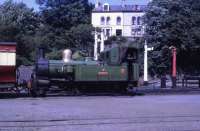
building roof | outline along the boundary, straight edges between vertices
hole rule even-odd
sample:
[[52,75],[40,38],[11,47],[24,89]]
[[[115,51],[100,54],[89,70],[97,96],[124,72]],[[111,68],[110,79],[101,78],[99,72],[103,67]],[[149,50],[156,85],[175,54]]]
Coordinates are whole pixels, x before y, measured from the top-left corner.
[[16,45],[18,43],[14,42],[0,42],[0,45]]
[[144,12],[146,10],[147,6],[145,5],[123,5],[125,6],[119,5],[109,5],[109,11],[104,11],[103,6],[104,5],[100,5],[98,8],[94,8],[93,11],[94,12]]

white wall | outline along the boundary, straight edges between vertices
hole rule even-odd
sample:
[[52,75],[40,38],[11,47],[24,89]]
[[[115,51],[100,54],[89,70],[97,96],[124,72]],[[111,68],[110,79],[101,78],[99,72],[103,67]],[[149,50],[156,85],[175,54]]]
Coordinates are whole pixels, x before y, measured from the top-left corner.
[[0,66],[15,66],[16,64],[16,53],[2,52],[0,52]]
[[137,18],[136,21],[136,25],[132,25],[132,17],[137,17],[135,18],[140,17],[141,17],[145,14],[142,12],[138,12],[130,13],[132,12],[127,12],[123,14],[124,22],[123,24],[124,28],[123,26],[124,30],[124,36],[131,37],[133,37],[132,33],[131,29],[132,31],[132,28],[137,27],[142,25],[137,25]]
[[[110,28],[111,30],[111,35],[116,35],[115,32],[116,34],[116,29],[123,29],[123,24],[122,26],[123,22],[123,13],[118,12],[120,13],[115,12],[117,13],[113,12],[115,13],[108,13],[102,12],[100,13],[92,13],[92,24],[94,27],[105,28],[103,29]],[[121,25],[117,25],[116,21],[117,19],[117,17],[121,17]],[[105,24],[103,25],[101,25],[101,17],[104,17],[105,19]],[[106,18],[109,17],[110,17],[110,24],[108,25],[106,25]]]
[[[136,25],[132,25],[132,17],[141,17],[145,14],[144,13],[134,12],[93,12],[92,15],[92,22],[93,27],[98,27],[105,30],[106,29],[110,29],[110,34],[111,36],[116,35],[116,31],[117,29],[121,29],[122,31],[122,36],[129,37],[140,37],[143,35],[138,33],[134,34],[132,32],[132,28],[134,28],[138,27],[137,22],[137,18],[136,20]],[[106,34],[104,31],[104,34],[102,32],[100,40],[100,46],[97,41],[99,41],[98,37],[96,36],[100,34],[95,33],[95,37],[94,52],[94,57],[96,61],[99,53],[104,50],[104,40],[108,39],[107,38],[105,35]],[[121,25],[117,25],[117,17],[121,17]],[[110,17],[110,23],[108,26],[106,23],[106,18],[109,17]],[[105,18],[105,22],[102,26],[101,21],[101,17],[103,17]],[[98,47],[100,47],[100,52],[97,51]]]
[[[137,17],[141,17],[145,14],[142,12],[123,12],[125,13],[119,12],[97,12],[99,13],[93,12],[92,15],[92,24],[94,27],[105,28],[103,29],[109,28],[111,29],[111,33],[112,35],[116,35],[116,29],[122,29],[122,35],[125,36],[129,37],[133,37],[133,35],[131,33],[132,27],[137,26],[138,25],[132,25],[132,18],[133,16],[137,18]],[[106,18],[109,17],[111,18],[110,25],[106,25],[106,22],[105,23],[105,25],[101,25],[101,19],[102,15],[105,19],[105,21],[106,21]],[[117,17],[121,17],[121,20],[122,24],[120,26],[116,24]],[[137,24],[137,21],[136,22]]]

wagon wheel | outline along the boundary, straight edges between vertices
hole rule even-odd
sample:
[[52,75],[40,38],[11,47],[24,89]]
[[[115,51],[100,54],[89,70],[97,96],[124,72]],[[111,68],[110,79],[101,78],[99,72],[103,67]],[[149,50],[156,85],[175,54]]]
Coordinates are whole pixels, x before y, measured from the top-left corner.
[[28,94],[29,92],[29,91],[26,80],[22,80],[24,81],[20,84],[16,83],[16,91],[17,93]]

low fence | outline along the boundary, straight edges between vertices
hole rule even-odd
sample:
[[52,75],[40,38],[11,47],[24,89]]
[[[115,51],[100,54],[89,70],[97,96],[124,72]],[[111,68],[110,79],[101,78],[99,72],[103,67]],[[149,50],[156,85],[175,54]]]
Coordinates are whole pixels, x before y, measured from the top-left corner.
[[[200,88],[200,76],[192,76],[184,75],[186,76],[181,75],[183,76],[177,76],[176,85],[177,88]],[[169,75],[164,76],[166,77],[162,77],[158,79],[152,80],[149,81],[149,86],[151,86],[151,87],[156,89],[157,88],[173,88],[171,76]],[[144,86],[142,85],[141,85],[142,87]]]
[[185,75],[181,77],[177,77],[177,79],[176,83],[177,87],[199,87],[200,89],[200,76],[196,75],[198,76],[189,75]]

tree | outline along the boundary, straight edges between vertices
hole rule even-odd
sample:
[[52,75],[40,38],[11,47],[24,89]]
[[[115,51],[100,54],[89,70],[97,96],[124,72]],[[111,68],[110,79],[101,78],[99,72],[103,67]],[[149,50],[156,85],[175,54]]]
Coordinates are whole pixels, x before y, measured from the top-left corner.
[[33,60],[33,47],[35,43],[33,41],[36,30],[38,27],[39,19],[37,13],[34,12],[33,9],[29,9],[25,4],[21,3],[15,3],[11,0],[8,0],[0,6],[0,41],[13,41],[17,42],[17,63],[18,65],[23,64],[30,64]]
[[49,52],[57,52],[55,51],[61,52],[63,49],[68,48],[76,48],[77,50],[90,49],[94,40],[93,39],[92,33],[93,29],[91,24],[90,26],[90,16],[92,8],[93,7],[89,4],[88,0],[36,0],[37,3],[40,4],[42,22],[43,26],[39,32],[38,32],[41,42],[39,43],[43,44],[45,43],[47,49],[50,54],[48,56],[52,58],[60,58],[57,54],[53,53],[53,54]]
[[42,12],[43,18],[46,24],[50,25],[56,28],[60,28],[69,29],[73,26],[76,26],[80,24],[90,24],[90,20],[91,6],[88,1],[89,0],[40,0],[35,1],[40,4]]
[[[183,54],[190,54],[195,51],[198,52],[200,51],[200,42],[199,44],[200,36],[200,28],[199,24],[200,20],[200,2],[193,0],[153,0],[148,6],[147,11],[145,17],[145,23],[147,26],[146,30],[147,34],[146,37],[149,44],[155,47],[156,55],[154,51],[154,65],[159,65],[163,64],[170,68],[170,55],[169,46],[175,46],[178,51],[178,66],[180,70],[186,70],[194,61],[198,61],[199,53],[196,53],[196,59],[194,54],[192,60],[189,56],[187,59],[183,58]],[[200,63],[196,63],[193,67],[200,69]],[[186,62],[187,64],[182,64]]]
[[66,31],[66,35],[70,43],[75,43],[71,46],[73,46],[73,48],[75,48],[83,50],[87,50],[88,48],[90,51],[93,45],[94,41],[92,34],[93,28],[91,25],[87,24],[80,24],[77,26],[73,26],[67,33]]

